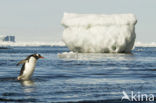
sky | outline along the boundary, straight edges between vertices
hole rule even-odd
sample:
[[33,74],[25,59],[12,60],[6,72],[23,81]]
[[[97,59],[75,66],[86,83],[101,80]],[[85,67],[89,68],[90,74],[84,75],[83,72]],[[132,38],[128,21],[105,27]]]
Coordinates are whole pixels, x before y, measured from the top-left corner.
[[0,0],[0,35],[15,35],[16,37],[16,41],[33,42],[33,41],[48,42],[61,41],[62,37],[63,29],[61,22],[63,15],[64,12],[75,13],[90,13],[103,14],[130,13],[134,13],[136,16],[138,21],[136,25],[136,41],[144,42],[145,43],[156,42],[156,0]]

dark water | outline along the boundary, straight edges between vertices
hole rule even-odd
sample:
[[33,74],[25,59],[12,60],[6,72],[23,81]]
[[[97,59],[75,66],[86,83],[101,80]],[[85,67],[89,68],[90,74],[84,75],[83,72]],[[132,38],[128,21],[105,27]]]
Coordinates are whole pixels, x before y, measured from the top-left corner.
[[[156,96],[156,48],[144,47],[136,47],[132,52],[132,54],[77,54],[73,56],[68,53],[60,58],[56,55],[59,53],[68,52],[69,50],[65,47],[16,47],[9,49],[0,49],[0,103],[11,102],[11,103],[18,102],[30,103],[34,102],[38,103],[63,102],[77,102],[82,103],[87,102],[94,103],[121,103],[126,101],[121,101],[122,96],[123,96],[122,92],[125,91],[128,95],[132,91],[136,93],[140,92],[141,93],[152,94]],[[37,63],[35,72],[32,78],[33,80],[20,82],[15,79],[19,74],[21,66],[18,67],[16,66],[17,62],[25,58],[32,53],[39,53],[45,57],[45,59],[40,59]]]

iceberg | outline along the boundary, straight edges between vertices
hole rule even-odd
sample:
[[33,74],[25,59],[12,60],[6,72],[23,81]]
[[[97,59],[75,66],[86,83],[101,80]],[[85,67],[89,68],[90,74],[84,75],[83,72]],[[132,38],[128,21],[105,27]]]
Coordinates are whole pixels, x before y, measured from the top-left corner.
[[63,41],[70,50],[74,52],[87,53],[129,53],[133,47],[135,40],[136,36],[135,31],[135,25],[137,22],[135,15],[130,13],[128,14],[112,14],[108,15],[102,14],[82,14],[68,13],[64,13],[63,19],[62,20],[62,24],[64,27],[63,35],[62,37]]
[[9,35],[0,35],[0,42],[15,42],[15,36]]

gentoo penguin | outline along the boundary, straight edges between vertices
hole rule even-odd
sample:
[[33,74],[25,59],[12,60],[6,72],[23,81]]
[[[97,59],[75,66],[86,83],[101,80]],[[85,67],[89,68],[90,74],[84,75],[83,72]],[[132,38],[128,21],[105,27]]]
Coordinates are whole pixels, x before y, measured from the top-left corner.
[[45,58],[43,57],[39,54],[33,54],[31,55],[30,55],[25,59],[21,61],[17,64],[17,66],[21,64],[23,64],[22,69],[21,67],[20,75],[16,78],[19,80],[29,80],[31,77],[34,71],[36,65],[36,61],[40,58]]

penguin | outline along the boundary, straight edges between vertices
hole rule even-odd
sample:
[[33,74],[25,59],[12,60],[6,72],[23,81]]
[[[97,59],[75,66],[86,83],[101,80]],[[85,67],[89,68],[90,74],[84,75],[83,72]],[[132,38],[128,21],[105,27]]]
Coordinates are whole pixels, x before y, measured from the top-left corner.
[[21,69],[20,74],[17,78],[17,80],[29,80],[31,77],[35,69],[36,63],[39,58],[45,58],[39,54],[31,54],[33,55],[29,55],[26,59],[20,61],[17,65],[17,66],[21,64],[23,64]]

